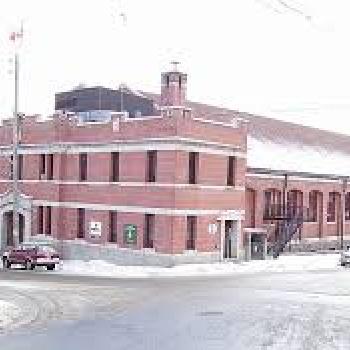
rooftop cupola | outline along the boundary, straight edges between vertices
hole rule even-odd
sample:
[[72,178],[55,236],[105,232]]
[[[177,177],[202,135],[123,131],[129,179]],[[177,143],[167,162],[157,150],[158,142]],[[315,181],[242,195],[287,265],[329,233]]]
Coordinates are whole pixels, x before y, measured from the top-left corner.
[[187,74],[180,72],[178,69],[179,62],[175,61],[171,63],[173,67],[170,71],[162,73],[161,80],[161,106],[176,106],[181,107],[185,106],[187,87]]

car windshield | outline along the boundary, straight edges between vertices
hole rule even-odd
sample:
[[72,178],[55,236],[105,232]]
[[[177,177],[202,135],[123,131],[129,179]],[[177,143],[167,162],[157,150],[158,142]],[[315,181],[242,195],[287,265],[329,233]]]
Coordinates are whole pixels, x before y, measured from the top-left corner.
[[33,244],[21,244],[18,248],[18,250],[32,250],[36,248],[37,247]]
[[39,246],[38,249],[39,247],[39,251],[46,253],[56,253],[55,249],[49,246]]

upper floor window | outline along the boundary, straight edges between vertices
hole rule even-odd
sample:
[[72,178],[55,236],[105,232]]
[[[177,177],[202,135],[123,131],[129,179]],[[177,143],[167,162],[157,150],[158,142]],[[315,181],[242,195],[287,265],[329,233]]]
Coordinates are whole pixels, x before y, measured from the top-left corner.
[[118,182],[119,180],[119,152],[112,152],[111,155],[111,163],[110,176],[110,180],[113,182]]
[[327,222],[334,222],[336,221],[337,207],[337,198],[338,196],[336,192],[332,192],[330,193],[329,194],[328,200],[327,215]]
[[13,178],[13,155],[11,155],[10,158],[10,166],[9,175],[9,179],[12,180]]
[[198,152],[190,152],[189,155],[189,170],[188,168],[189,179],[188,177],[189,184],[196,184],[198,180],[198,162],[199,156]]
[[318,220],[318,192],[316,191],[311,191],[309,194],[309,221],[312,222],[317,222]]
[[281,203],[282,201],[281,191],[277,189],[270,189],[264,191],[264,211],[263,216],[264,220],[269,220],[281,215],[282,207]]
[[350,192],[349,192],[345,194],[345,220],[350,220]]
[[227,172],[227,185],[230,186],[234,186],[235,184],[235,175],[236,159],[234,156],[230,156],[228,157]]
[[79,156],[79,180],[82,181],[86,181],[87,179],[87,153],[80,153]]
[[156,180],[157,159],[157,151],[152,150],[147,152],[147,157],[146,176],[146,181],[149,182],[155,182]]

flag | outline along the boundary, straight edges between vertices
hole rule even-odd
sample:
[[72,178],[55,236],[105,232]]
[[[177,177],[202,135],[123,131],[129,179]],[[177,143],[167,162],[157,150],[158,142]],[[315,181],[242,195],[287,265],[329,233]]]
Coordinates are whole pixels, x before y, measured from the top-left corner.
[[16,31],[12,32],[11,33],[9,38],[12,42],[16,42],[18,38],[19,39],[22,39],[23,37],[23,23],[22,21],[20,31],[14,32]]
[[122,18],[123,25],[126,25],[127,23],[127,18],[126,13],[122,12],[120,14],[121,20]]

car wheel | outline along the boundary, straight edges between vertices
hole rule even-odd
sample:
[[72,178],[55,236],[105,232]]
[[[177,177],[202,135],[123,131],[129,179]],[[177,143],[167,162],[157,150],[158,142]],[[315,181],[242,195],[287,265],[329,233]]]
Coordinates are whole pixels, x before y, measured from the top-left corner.
[[344,267],[346,264],[342,262],[341,265],[342,266]]
[[54,264],[52,265],[47,265],[47,270],[51,271],[55,269],[55,265]]
[[25,264],[25,269],[28,270],[33,270],[34,266],[30,260],[27,260]]
[[11,267],[11,263],[5,258],[4,260],[3,258],[3,268],[5,269],[6,268],[7,269]]

